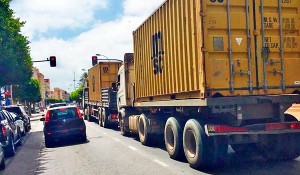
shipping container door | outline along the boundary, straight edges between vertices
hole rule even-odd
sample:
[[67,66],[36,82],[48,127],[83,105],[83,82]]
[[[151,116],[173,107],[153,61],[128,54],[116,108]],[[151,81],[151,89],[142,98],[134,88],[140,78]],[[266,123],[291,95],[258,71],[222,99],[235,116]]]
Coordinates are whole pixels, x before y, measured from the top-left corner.
[[205,58],[206,87],[210,95],[213,95],[219,93],[223,95],[252,94],[255,86],[256,74],[255,49],[254,32],[253,34],[254,28],[253,0],[206,0],[202,2],[203,31],[204,45],[203,51]]
[[271,94],[291,93],[299,88],[300,82],[300,40],[299,42],[300,26],[299,16],[300,10],[300,0],[255,0],[255,13],[256,27],[255,31],[257,59],[258,87],[263,90],[264,93]]

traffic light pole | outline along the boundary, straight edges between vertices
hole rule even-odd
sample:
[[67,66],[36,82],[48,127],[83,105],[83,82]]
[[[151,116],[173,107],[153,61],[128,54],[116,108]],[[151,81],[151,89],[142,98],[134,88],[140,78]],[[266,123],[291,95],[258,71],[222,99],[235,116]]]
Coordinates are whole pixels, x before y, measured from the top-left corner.
[[50,61],[47,57],[47,60],[45,60],[33,61],[31,62],[43,62]]
[[33,63],[38,62],[45,62],[50,61],[50,67],[56,67],[56,57],[54,56],[50,56],[50,59],[48,58],[45,60],[32,61]]

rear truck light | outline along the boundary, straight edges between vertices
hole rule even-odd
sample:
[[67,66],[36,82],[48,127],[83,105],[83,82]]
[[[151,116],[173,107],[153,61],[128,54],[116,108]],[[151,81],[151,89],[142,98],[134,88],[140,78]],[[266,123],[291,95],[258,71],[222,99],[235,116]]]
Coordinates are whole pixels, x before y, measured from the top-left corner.
[[83,117],[78,107],[75,108],[78,110],[76,110],[79,118],[82,119],[83,119]]
[[2,126],[2,130],[3,136],[7,137],[8,135],[7,130],[5,126]]
[[116,114],[111,114],[111,119],[118,119],[118,115]]
[[275,130],[281,130],[289,128],[288,127],[286,123],[268,123],[270,124],[266,124],[266,131]]
[[248,129],[246,128],[238,127],[234,127],[223,125],[207,125],[208,132],[213,133],[224,133],[239,132],[248,132]]
[[300,123],[289,123],[289,129],[293,130],[297,130],[300,129]]
[[288,132],[289,130],[292,132],[291,130],[300,130],[300,122],[294,122],[290,123],[267,123],[261,124],[249,125],[241,127],[236,127],[224,125],[215,125],[209,124],[205,126],[205,130],[208,135],[223,135],[227,133],[231,133],[231,135],[238,134],[246,134],[250,133],[255,134],[259,134],[278,133]]
[[47,111],[47,113],[45,117],[45,123],[48,123],[50,118],[50,111]]

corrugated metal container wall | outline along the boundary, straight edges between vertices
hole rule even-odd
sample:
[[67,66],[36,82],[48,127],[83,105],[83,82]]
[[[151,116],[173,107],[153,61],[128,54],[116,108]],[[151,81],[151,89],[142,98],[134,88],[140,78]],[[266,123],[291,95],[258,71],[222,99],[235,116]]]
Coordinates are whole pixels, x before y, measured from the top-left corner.
[[90,69],[88,71],[89,91],[89,97],[91,102],[100,102],[101,100],[101,89],[106,88],[110,88],[112,87],[112,83],[116,83],[117,79],[118,70],[122,64],[121,62],[101,62],[96,65]]
[[200,48],[202,44],[200,35],[199,34],[201,27],[199,12],[199,2],[194,0],[178,1],[171,0],[164,3],[141,27],[134,32],[134,51],[136,82],[136,98],[151,97],[155,97],[155,100],[175,98],[199,98],[203,79],[202,76],[203,70],[201,61],[202,57]]
[[300,69],[296,67],[300,65],[300,52],[299,45],[300,23],[299,19],[300,7],[300,1],[280,0],[201,0],[168,0],[156,11],[134,32],[134,52],[136,80],[136,98],[141,101],[168,99],[197,98],[216,96],[257,95],[292,93],[300,90]]

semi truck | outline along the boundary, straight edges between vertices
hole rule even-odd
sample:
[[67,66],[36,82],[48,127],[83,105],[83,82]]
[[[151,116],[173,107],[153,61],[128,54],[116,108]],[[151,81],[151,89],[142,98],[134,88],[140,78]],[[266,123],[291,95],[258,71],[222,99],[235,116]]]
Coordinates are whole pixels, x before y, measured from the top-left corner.
[[125,54],[123,63],[118,72],[117,85],[118,89],[117,96],[119,123],[121,134],[138,133],[140,142],[144,145],[150,145],[158,139],[164,139],[166,149],[172,159],[186,158],[191,167],[196,168],[225,164],[229,145],[238,153],[249,152],[256,152],[268,160],[291,160],[297,158],[300,154],[300,124],[297,117],[283,113],[294,104],[300,102],[300,37],[300,23],[299,18],[300,2],[291,0],[166,0],[154,13],[133,32],[134,54]]
[[83,91],[83,98],[84,118],[89,121],[98,121],[99,125],[106,128],[114,124],[118,124],[118,114],[116,98],[117,94],[117,89],[116,85],[117,79],[117,72],[121,65],[121,61],[112,61],[108,60],[104,61],[98,63],[88,70],[88,80],[87,87]]

